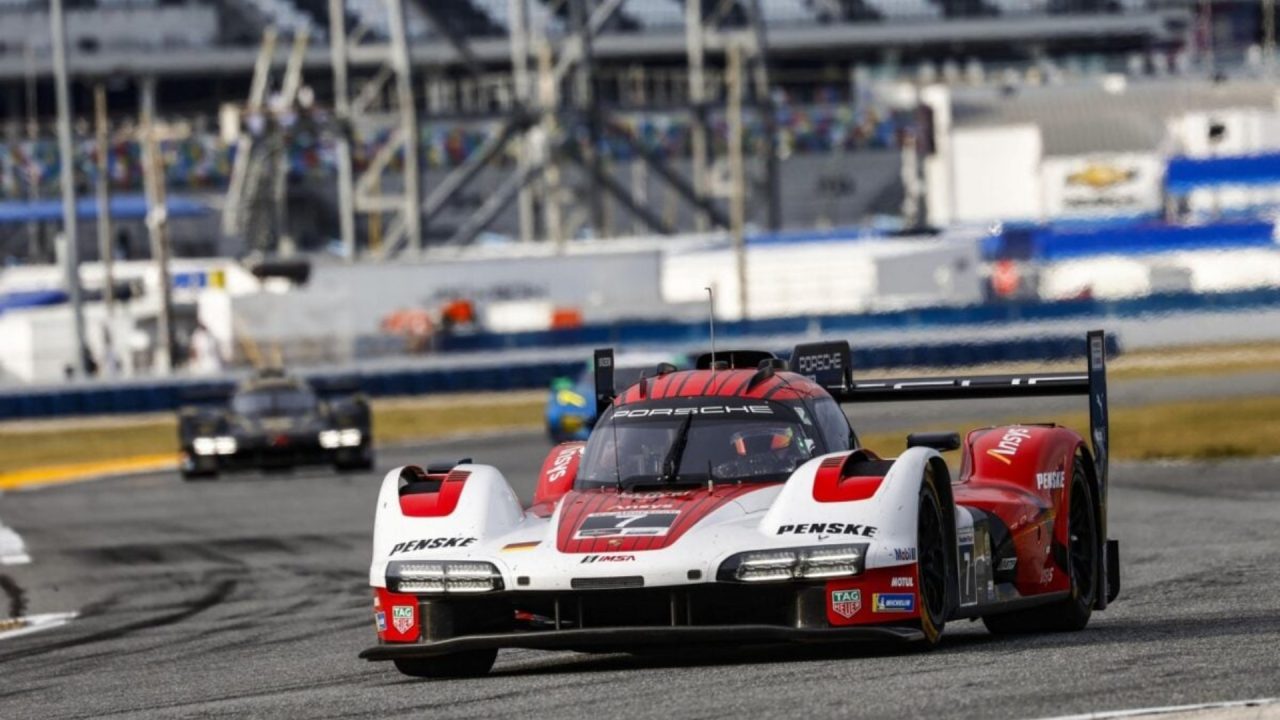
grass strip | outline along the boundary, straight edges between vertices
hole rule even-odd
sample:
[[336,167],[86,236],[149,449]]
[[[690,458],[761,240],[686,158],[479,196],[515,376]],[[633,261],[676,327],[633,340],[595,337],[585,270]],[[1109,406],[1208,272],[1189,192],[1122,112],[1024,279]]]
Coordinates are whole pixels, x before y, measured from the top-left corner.
[[[1111,409],[1111,446],[1114,459],[1209,459],[1280,456],[1280,396],[1206,401],[1190,401]],[[172,417],[150,423],[80,429],[0,429],[0,473],[10,473],[31,468],[177,452],[176,425]],[[434,439],[460,434],[540,427],[544,405],[540,397],[511,402],[449,403],[376,402],[374,406],[374,432],[378,443],[399,443]],[[878,433],[862,437],[863,443],[884,455],[892,456],[905,448],[905,433]],[[1057,422],[1085,434],[1089,423],[1085,412],[1044,416],[1039,420]],[[952,430],[1001,423],[998,419],[976,419],[970,423],[921,427],[917,430]]]
[[[1280,396],[1206,401],[1188,401],[1129,407],[1112,407],[1110,415],[1110,440],[1113,459],[1138,460],[1165,459],[1201,460],[1280,456]],[[906,433],[878,433],[860,438],[865,445],[884,455],[893,456],[905,449]],[[1070,427],[1085,437],[1088,433],[1088,418],[1085,412],[1047,415],[1037,419]],[[969,425],[923,427],[918,430],[966,430],[972,427],[1017,422],[1011,418],[1004,421],[981,421]]]
[[[178,452],[176,417],[163,417],[150,422],[79,428],[60,426],[53,428],[0,427],[0,473],[11,473],[36,467],[59,466],[81,462],[123,459],[138,456]],[[377,443],[395,443],[439,438],[453,435],[538,427],[545,407],[545,397],[513,401],[485,399],[472,402],[441,403],[437,402],[375,401],[373,405],[373,427]]]

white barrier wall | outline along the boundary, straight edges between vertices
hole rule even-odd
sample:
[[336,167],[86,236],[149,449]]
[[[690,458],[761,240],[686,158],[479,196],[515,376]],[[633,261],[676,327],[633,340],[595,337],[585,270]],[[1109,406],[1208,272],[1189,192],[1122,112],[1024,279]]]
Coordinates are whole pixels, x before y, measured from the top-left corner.
[[[897,239],[826,241],[753,245],[747,251],[748,310],[752,318],[818,314],[852,313],[924,305],[964,305],[981,299],[977,245],[971,237],[951,240]],[[705,303],[707,286],[715,288],[717,316],[724,319],[741,318],[735,255],[730,247],[726,246],[665,254],[661,282],[664,300],[669,303]]]
[[1045,266],[1039,273],[1040,297],[1045,300],[1071,299],[1087,294],[1098,299],[1118,299],[1144,296],[1154,292],[1187,291],[1206,293],[1246,290],[1280,286],[1280,249],[1181,252],[1139,257],[1104,256],[1055,263]]

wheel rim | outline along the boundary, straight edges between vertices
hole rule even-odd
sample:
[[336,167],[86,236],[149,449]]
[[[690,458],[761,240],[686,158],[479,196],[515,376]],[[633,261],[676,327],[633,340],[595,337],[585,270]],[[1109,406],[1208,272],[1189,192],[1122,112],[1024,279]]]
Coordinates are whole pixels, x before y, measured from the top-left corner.
[[1096,577],[1094,572],[1097,547],[1093,517],[1093,509],[1082,473],[1081,480],[1073,483],[1069,524],[1070,538],[1070,558],[1072,578],[1078,597],[1085,599],[1091,603],[1094,597],[1094,590]]
[[946,560],[944,554],[943,527],[936,501],[929,495],[929,502],[921,502],[918,521],[918,558],[921,583],[922,610],[928,613],[931,619],[941,618],[944,606]]

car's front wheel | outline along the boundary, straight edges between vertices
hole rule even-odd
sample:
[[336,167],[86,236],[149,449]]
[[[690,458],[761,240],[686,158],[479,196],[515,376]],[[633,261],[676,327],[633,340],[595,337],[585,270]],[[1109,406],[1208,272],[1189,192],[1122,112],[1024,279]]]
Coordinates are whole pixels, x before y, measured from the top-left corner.
[[468,651],[444,656],[425,658],[399,659],[394,660],[395,667],[403,674],[419,678],[459,678],[483,676],[491,670],[496,660],[498,649]]
[[217,477],[217,470],[202,470],[181,468],[180,472],[183,480],[189,482],[204,480],[215,480]]
[[917,528],[917,568],[918,576],[920,627],[927,645],[931,647],[938,644],[945,625],[948,566],[948,544],[942,504],[933,473],[927,470],[919,492]]

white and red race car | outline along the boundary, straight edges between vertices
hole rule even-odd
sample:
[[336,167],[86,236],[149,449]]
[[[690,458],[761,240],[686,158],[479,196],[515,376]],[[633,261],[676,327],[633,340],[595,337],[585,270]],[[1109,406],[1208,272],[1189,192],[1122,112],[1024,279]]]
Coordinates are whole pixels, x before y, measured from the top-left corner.
[[[392,661],[402,673],[426,678],[488,673],[500,648],[630,651],[667,647],[897,639],[935,645],[949,620],[980,617],[993,633],[1080,629],[1119,592],[1118,542],[1107,539],[1107,416],[1103,334],[1087,337],[1088,371],[1080,373],[854,381],[847,342],[799,345],[788,364],[765,352],[741,351],[700,358],[697,370],[679,371],[667,365],[618,394],[612,392],[612,350],[596,351],[599,422],[588,441],[556,445],[542,467],[532,505],[524,508],[498,468],[466,461],[441,466],[400,468],[387,473],[378,496],[370,573],[378,644],[360,654],[368,660]],[[956,433],[914,434],[901,456],[888,460],[861,446],[839,403],[1056,395],[1089,395],[1092,444],[1068,428],[1024,423]],[[959,476],[953,477],[941,453],[961,449]]]

